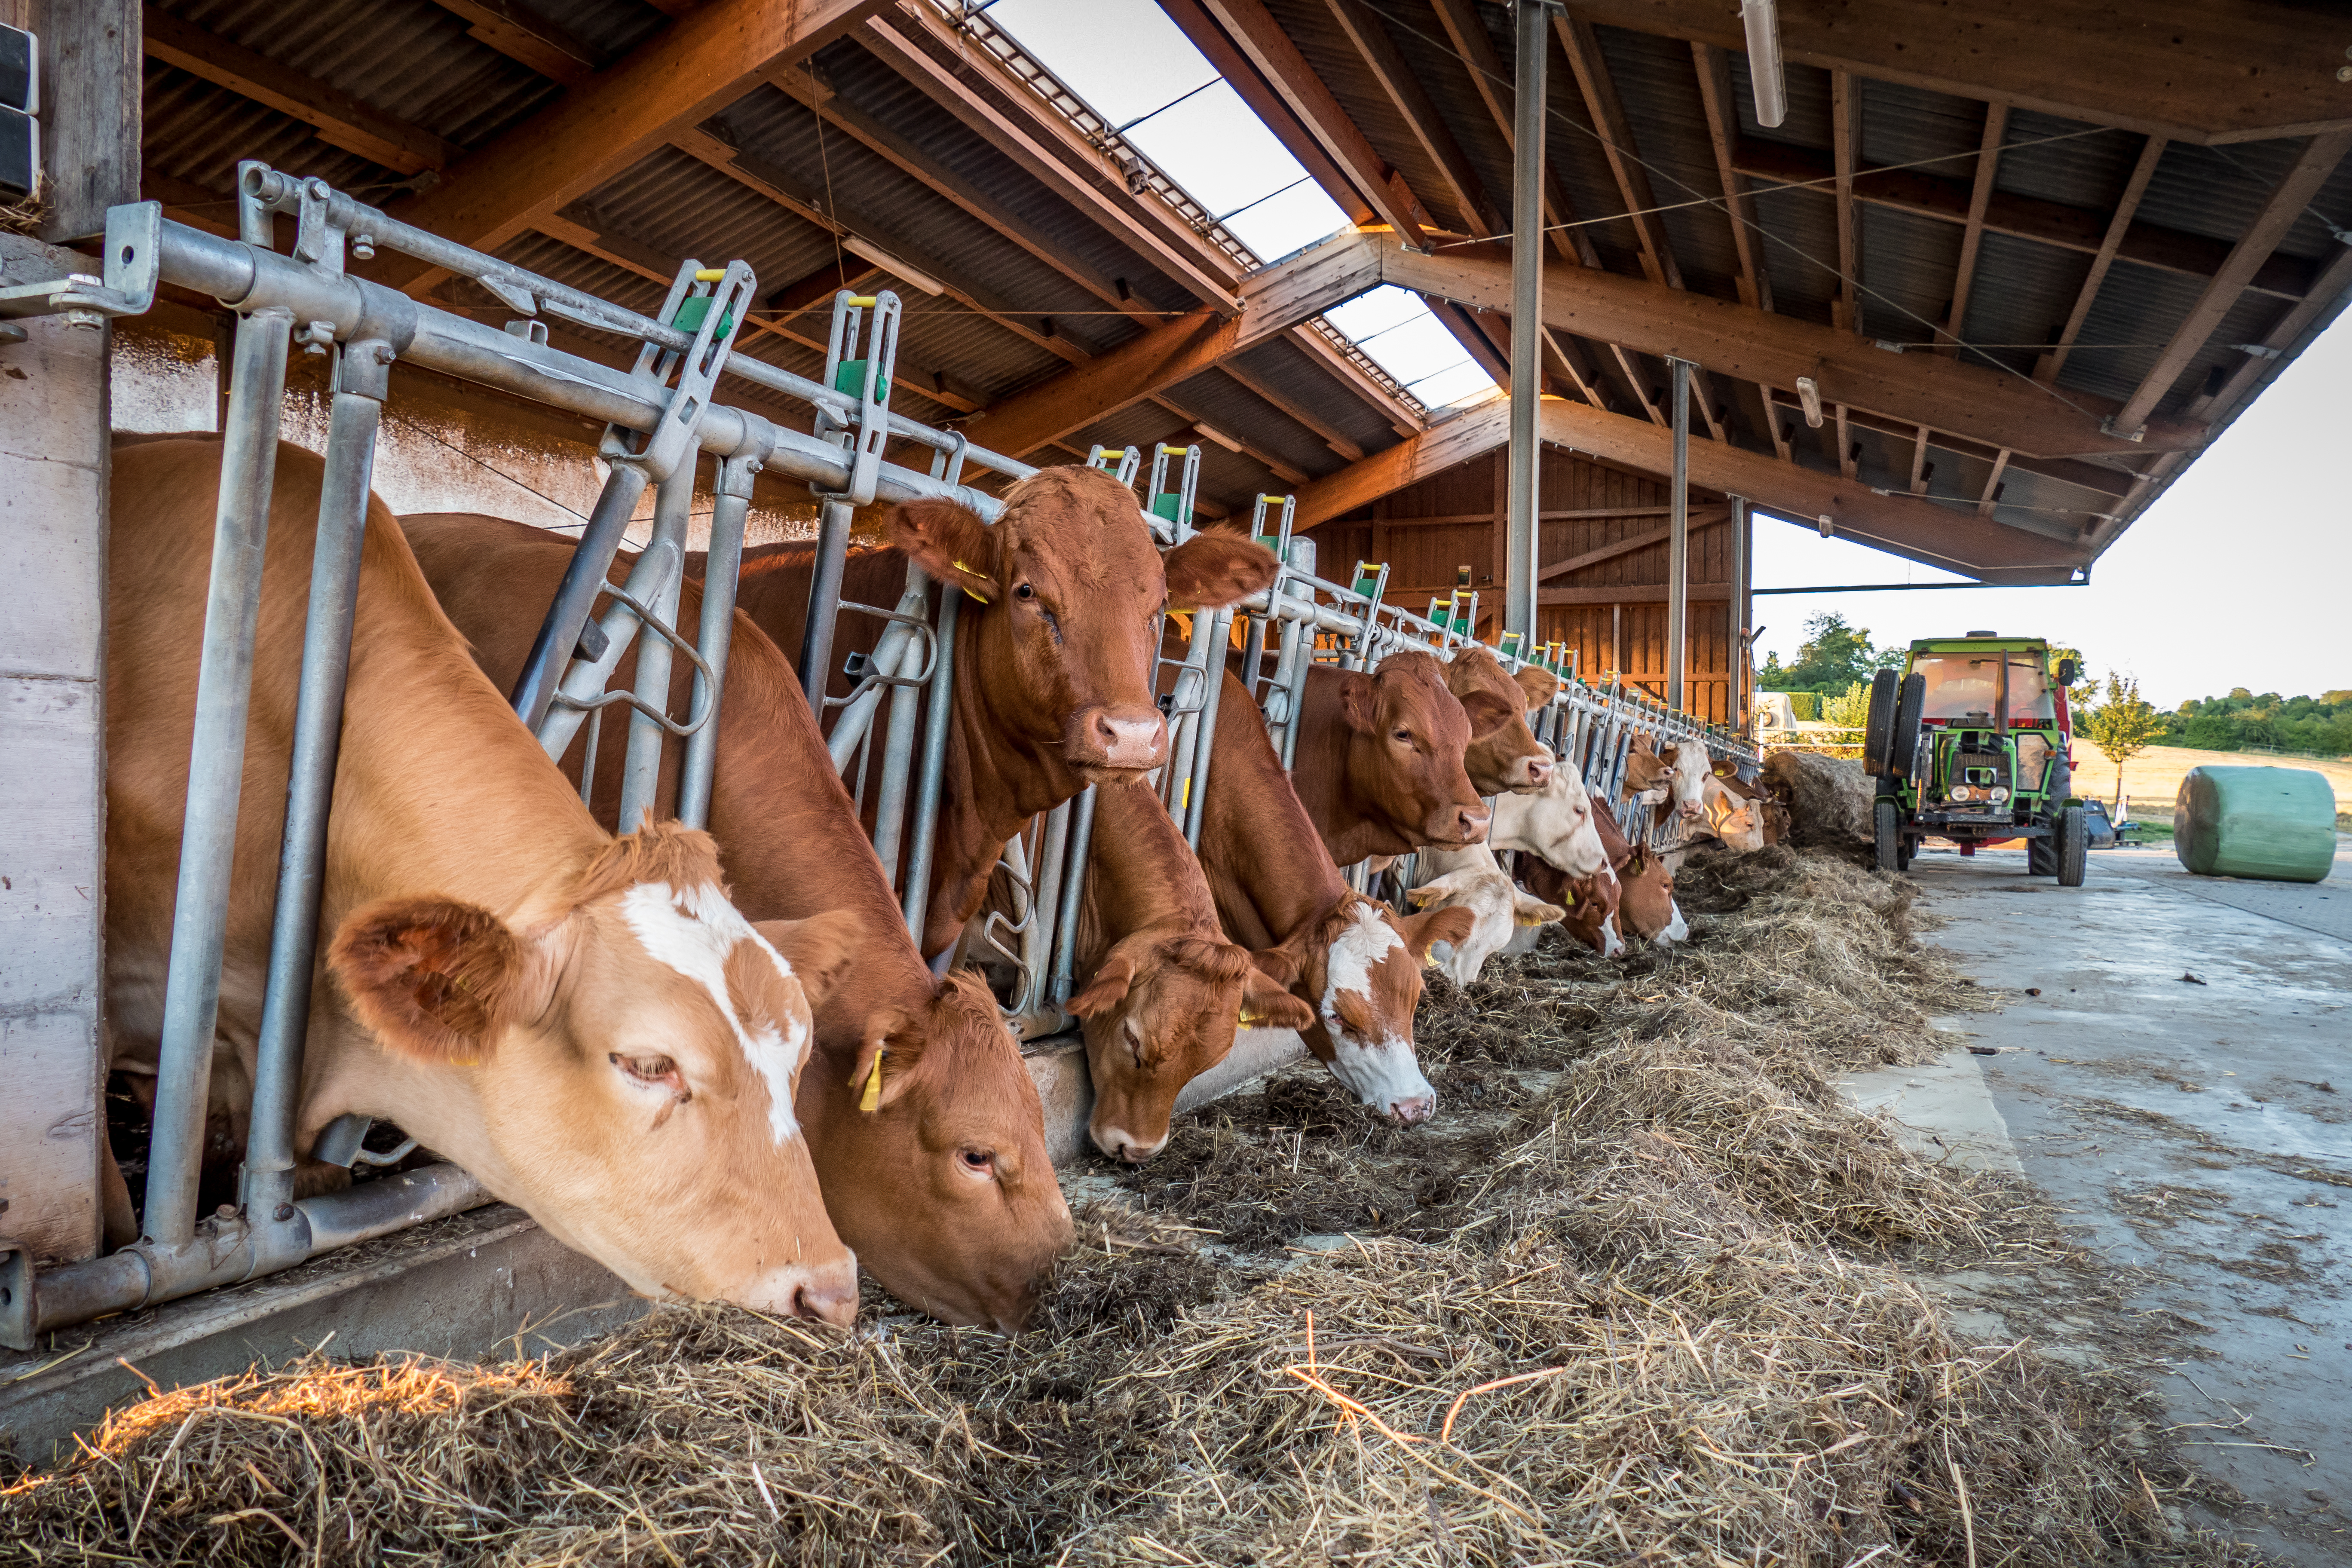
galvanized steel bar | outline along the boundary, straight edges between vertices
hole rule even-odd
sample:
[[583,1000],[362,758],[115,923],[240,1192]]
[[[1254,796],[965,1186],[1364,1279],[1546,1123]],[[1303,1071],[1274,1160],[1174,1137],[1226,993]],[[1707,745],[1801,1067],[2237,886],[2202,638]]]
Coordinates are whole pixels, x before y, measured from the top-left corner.
[[707,828],[719,731],[717,704],[722,700],[747,518],[755,476],[761,466],[757,453],[746,453],[721,458],[715,481],[713,515],[703,577],[698,643],[711,674],[707,678],[698,669],[691,688],[689,713],[709,710],[712,717],[687,739],[681,763],[677,805],[678,820],[688,827]]
[[1549,108],[1547,91],[1548,19],[1543,0],[1516,0],[1517,44],[1513,144],[1512,310],[1504,628],[1520,633],[1522,648],[1532,647],[1537,635],[1539,449],[1536,428],[1541,383],[1541,260],[1544,226],[1543,184]]
[[1069,832],[1068,864],[1077,871],[1065,879],[1055,916],[1049,998],[1057,1008],[1063,1007],[1075,989],[1074,962],[1080,899],[1085,870],[1090,866],[1091,837],[1095,819],[1097,786],[1089,784],[1076,797]]
[[799,663],[803,689],[813,713],[823,714],[824,694],[831,678],[830,661],[853,509],[845,500],[827,498],[823,504]]
[[909,931],[919,947],[924,935],[936,830],[952,713],[958,618],[961,595],[942,589],[935,631],[936,651],[929,691],[920,772],[916,790],[903,907]]
[[1690,363],[1672,358],[1673,404],[1672,467],[1670,502],[1666,706],[1678,710],[1685,707],[1687,658],[1688,533],[1687,512]]
[[162,1027],[143,1226],[146,1237],[163,1247],[185,1247],[193,1238],[216,1024],[264,559],[288,352],[294,318],[290,311],[273,308],[246,313],[237,323],[224,447]]
[[[674,660],[671,642],[656,632],[638,637],[635,692],[641,706],[631,710],[623,772],[618,823],[621,832],[634,832],[646,824],[656,805],[666,729],[645,710],[661,712],[667,710]],[[683,586],[683,559],[697,468],[690,454],[657,488],[653,541],[658,543],[675,542],[682,569],[670,574],[647,605],[664,624],[675,626]],[[714,716],[707,718],[700,729],[715,730]]]

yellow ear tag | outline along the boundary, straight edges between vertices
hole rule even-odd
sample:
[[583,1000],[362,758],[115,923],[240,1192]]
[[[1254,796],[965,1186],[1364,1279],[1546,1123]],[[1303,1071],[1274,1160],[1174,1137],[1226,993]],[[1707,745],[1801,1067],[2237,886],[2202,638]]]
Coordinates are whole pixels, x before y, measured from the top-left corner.
[[[975,576],[983,575],[964,563],[958,561],[952,563],[956,570]],[[968,585],[960,583],[959,586],[971,598],[976,602],[986,604],[990,602],[971,589]]]
[[1549,922],[1544,920],[1521,916],[1516,919],[1515,922],[1517,927],[1537,927]]
[[1244,1010],[1238,1015],[1237,1021],[1238,1026],[1252,1026],[1261,1021],[1264,1015]]
[[862,1092],[858,1108],[861,1112],[873,1112],[877,1109],[882,1088],[883,1052],[877,1051]]

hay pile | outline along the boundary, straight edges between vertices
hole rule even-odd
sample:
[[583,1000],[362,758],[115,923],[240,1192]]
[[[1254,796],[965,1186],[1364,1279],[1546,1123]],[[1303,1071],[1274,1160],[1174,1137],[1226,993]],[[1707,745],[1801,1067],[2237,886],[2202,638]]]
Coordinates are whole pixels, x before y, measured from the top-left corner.
[[1444,1111],[1433,1131],[1386,1130],[1318,1074],[1290,1073],[1181,1126],[1168,1152],[1088,1209],[1039,1330],[1014,1342],[873,1311],[852,1340],[734,1310],[672,1311],[574,1352],[499,1368],[309,1366],[160,1397],[121,1414],[75,1466],[0,1491],[0,1558],[36,1562],[455,1563],[1153,1563],[2065,1564],[2246,1562],[2166,1513],[2186,1482],[2126,1384],[1955,1338],[1902,1267],[2051,1258],[2050,1232],[2014,1194],[1923,1164],[1836,1099],[1832,1073],[1926,1053],[1924,1014],[1978,1004],[1975,989],[1909,942],[1909,885],[1780,849],[1696,860],[1682,880],[1698,938],[1686,952],[1605,965],[1556,939],[1465,991],[1436,984],[1420,1030]]
[[1858,760],[1795,750],[1782,750],[1767,756],[1760,776],[1763,784],[1781,794],[1790,803],[1792,841],[1800,847],[1817,847],[1834,850],[1868,849],[1875,837],[1872,816],[1875,788]]

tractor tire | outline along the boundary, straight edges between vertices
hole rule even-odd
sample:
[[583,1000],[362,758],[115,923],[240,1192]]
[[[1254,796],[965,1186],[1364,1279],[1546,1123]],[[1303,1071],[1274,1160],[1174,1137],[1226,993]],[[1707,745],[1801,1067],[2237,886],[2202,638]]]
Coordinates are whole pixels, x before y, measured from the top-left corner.
[[2050,836],[2027,838],[2028,870],[2030,875],[2039,877],[2055,876],[2059,869],[2056,845],[2056,823],[2053,817],[2052,824],[2053,831]]
[[1874,674],[1871,687],[1863,750],[1863,761],[1865,773],[1873,778],[1885,777],[1889,772],[1888,758],[1891,753],[1898,681],[1893,670],[1882,669]]
[[1875,856],[1875,868],[1882,873],[1896,872],[1905,868],[1908,858],[1904,853],[1900,822],[1901,814],[1898,803],[1892,798],[1881,797],[1874,802],[1874,816]]
[[2056,879],[2061,887],[2078,888],[2084,885],[2086,877],[2088,833],[2084,807],[2078,805],[2063,807],[2058,816],[2054,838]]
[[1914,771],[1924,709],[1925,675],[1914,674],[1902,680],[1896,699],[1886,766],[1886,775],[1908,779]]
[[1898,837],[1895,870],[1907,873],[1916,848],[1916,842],[1907,837]]

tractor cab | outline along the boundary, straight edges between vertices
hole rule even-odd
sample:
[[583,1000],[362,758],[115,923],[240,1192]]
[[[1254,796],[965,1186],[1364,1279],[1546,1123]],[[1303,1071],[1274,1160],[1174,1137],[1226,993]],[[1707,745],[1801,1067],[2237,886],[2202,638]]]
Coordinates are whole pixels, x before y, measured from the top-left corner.
[[2071,787],[2071,721],[2063,693],[2075,674],[2072,658],[2053,658],[2047,641],[1975,631],[1962,637],[1915,641],[1901,672],[1881,671],[1874,684],[1863,760],[1876,782],[1878,858],[1882,870],[1903,870],[1921,840],[1931,836],[1950,838],[1970,853],[1978,844],[2023,838],[2033,874],[2057,876],[2063,885],[2080,885],[2086,826]]

